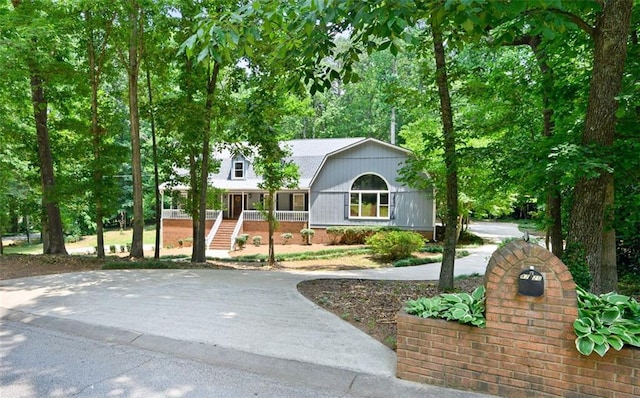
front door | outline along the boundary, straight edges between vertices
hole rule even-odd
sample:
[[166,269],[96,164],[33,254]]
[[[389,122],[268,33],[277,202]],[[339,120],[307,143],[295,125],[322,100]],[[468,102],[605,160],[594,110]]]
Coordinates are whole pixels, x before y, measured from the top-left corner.
[[243,210],[242,195],[235,194],[233,195],[232,195],[231,216],[232,219],[238,219]]

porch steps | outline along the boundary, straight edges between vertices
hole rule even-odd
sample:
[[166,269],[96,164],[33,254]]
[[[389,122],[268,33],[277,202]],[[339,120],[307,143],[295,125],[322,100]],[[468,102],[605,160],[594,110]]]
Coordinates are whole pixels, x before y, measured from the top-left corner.
[[209,250],[230,250],[230,240],[236,225],[237,220],[223,220],[214,238],[209,246]]

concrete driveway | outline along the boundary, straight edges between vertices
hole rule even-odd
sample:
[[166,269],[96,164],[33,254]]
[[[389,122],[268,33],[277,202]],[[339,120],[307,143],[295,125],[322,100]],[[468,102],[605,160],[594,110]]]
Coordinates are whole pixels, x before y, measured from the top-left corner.
[[[394,377],[396,357],[393,351],[346,322],[316,306],[297,292],[296,285],[303,280],[323,277],[421,280],[438,279],[440,264],[428,264],[423,266],[354,271],[318,272],[288,272],[197,270],[101,271],[55,275],[0,281],[0,317],[14,321],[34,324],[102,340],[127,343],[136,342],[146,348],[162,351],[169,349],[169,343],[185,342],[233,350],[258,356],[319,365],[360,373],[385,377]],[[487,245],[473,251],[472,255],[456,261],[456,274],[484,273],[488,259],[495,249],[495,245]],[[493,226],[480,224],[471,226],[481,234],[497,235]],[[519,234],[512,226],[508,233]]]

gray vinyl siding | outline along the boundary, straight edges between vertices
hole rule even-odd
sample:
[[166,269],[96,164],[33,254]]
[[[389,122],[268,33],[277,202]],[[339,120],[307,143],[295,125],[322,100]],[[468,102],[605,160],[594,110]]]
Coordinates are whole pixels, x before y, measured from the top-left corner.
[[[310,205],[310,217],[311,227],[321,228],[340,225],[386,225],[419,230],[430,231],[434,229],[433,200],[427,192],[421,192],[407,187],[398,182],[398,171],[407,157],[405,153],[376,143],[370,142],[328,157],[323,167],[317,176],[311,188]],[[348,219],[348,211],[345,207],[349,192],[354,180],[361,175],[371,173],[382,176],[389,186],[392,217],[388,220]]]

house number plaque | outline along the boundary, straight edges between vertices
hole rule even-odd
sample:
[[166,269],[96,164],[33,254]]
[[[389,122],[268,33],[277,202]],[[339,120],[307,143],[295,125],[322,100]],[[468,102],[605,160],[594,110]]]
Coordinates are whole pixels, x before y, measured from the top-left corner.
[[530,266],[530,268],[521,272],[519,276],[518,283],[518,294],[526,296],[537,297],[543,296],[544,290],[544,280],[543,275],[539,272],[535,270],[533,266]]

